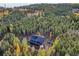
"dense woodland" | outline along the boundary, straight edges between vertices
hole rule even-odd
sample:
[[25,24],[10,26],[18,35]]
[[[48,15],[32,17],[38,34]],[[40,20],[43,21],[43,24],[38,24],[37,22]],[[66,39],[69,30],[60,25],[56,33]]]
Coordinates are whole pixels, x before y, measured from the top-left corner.
[[[63,56],[68,55],[72,56],[77,55],[75,56],[79,55],[79,16],[77,16],[71,11],[74,9],[79,9],[79,4],[35,4],[31,5],[18,7],[15,7],[15,9],[22,8],[27,8],[32,10],[37,9],[43,9],[44,14],[40,16],[33,16],[29,17],[23,13],[22,13],[18,11],[10,11],[12,12],[8,15],[4,15],[0,20],[0,49],[1,53],[0,54],[3,55],[7,55],[5,56],[9,55],[12,56],[17,55],[21,56],[19,55],[29,56],[34,55],[41,56],[39,55],[44,56],[53,55],[57,56],[58,55]],[[45,36],[46,40],[45,38],[46,43],[50,38],[49,37],[49,32],[50,32],[54,33],[51,35],[55,37],[51,39],[57,39],[60,41],[57,44],[54,49],[52,48],[56,43],[51,42],[53,43],[52,44],[51,46],[48,50],[44,49],[39,49],[38,53],[35,54],[34,48],[33,47],[31,51],[28,49],[29,45],[28,43],[29,37],[33,34],[37,34],[37,32],[40,32],[41,35]],[[59,37],[59,38],[56,37],[60,36]]]

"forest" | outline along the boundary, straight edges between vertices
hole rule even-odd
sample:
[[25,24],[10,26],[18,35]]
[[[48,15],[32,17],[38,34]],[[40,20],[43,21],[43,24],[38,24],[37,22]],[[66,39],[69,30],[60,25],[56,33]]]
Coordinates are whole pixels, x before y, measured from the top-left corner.
[[[79,7],[79,4],[34,4],[26,6],[15,7],[11,9],[12,8],[8,8],[9,11],[10,9],[10,13],[7,15],[2,15],[4,16],[0,18],[0,55],[3,56],[79,56],[79,9],[78,11]],[[33,35],[40,35],[45,37],[44,47],[40,47],[39,49],[35,49],[35,47],[30,47],[29,41],[31,36]],[[25,12],[18,11],[16,10],[12,10],[15,9],[24,9],[33,10],[31,11],[36,10],[43,10],[43,11],[41,15],[35,15],[35,13],[30,13],[29,11],[28,15],[31,14],[31,15],[32,16],[28,17]],[[51,38],[51,44],[48,44],[48,42]],[[5,12],[6,9],[7,8],[3,8]],[[73,11],[74,9],[78,12]],[[1,7],[0,9],[2,9]]]

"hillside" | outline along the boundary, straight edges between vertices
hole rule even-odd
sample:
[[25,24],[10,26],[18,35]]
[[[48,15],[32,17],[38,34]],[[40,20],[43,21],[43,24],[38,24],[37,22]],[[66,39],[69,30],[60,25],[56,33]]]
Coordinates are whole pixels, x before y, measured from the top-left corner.
[[[79,42],[78,44],[79,40],[79,13],[78,8],[79,10],[79,4],[32,4],[32,5],[17,7],[12,8],[14,9],[9,9],[11,13],[2,17],[0,20],[0,51],[2,52],[1,55],[8,56],[48,56],[52,55],[53,57],[53,55],[58,56],[56,55],[63,56],[68,55],[72,56],[79,55]],[[40,45],[36,45],[30,44],[30,42],[32,35],[34,35],[45,38],[43,43]],[[74,9],[78,11],[77,12],[73,12],[72,10]],[[36,40],[37,41],[32,41],[34,42],[39,41],[41,40]],[[35,40],[37,37],[34,37]]]
[[72,9],[76,9],[79,8],[78,6],[79,4],[34,4],[32,5],[19,7],[15,7],[18,8],[22,8],[33,9],[31,10],[36,9],[44,9],[44,11],[46,14],[50,14],[61,15],[67,15],[71,13],[72,11]]

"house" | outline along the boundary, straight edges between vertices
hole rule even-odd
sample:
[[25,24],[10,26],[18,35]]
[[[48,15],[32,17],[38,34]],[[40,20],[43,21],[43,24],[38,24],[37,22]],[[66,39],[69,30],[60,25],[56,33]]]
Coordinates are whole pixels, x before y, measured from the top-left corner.
[[78,13],[79,11],[79,9],[73,9],[72,12],[74,13]]
[[72,11],[75,16],[79,16],[79,9],[73,9]]
[[30,47],[34,46],[36,49],[39,49],[42,44],[43,46],[45,39],[45,37],[40,35],[32,35],[29,41],[30,45]]

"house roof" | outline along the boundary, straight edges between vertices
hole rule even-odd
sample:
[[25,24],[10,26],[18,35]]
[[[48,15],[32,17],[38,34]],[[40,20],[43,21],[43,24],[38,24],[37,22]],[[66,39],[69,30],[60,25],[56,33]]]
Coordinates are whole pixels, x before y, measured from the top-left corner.
[[74,9],[71,11],[75,12],[79,12],[79,9]]

